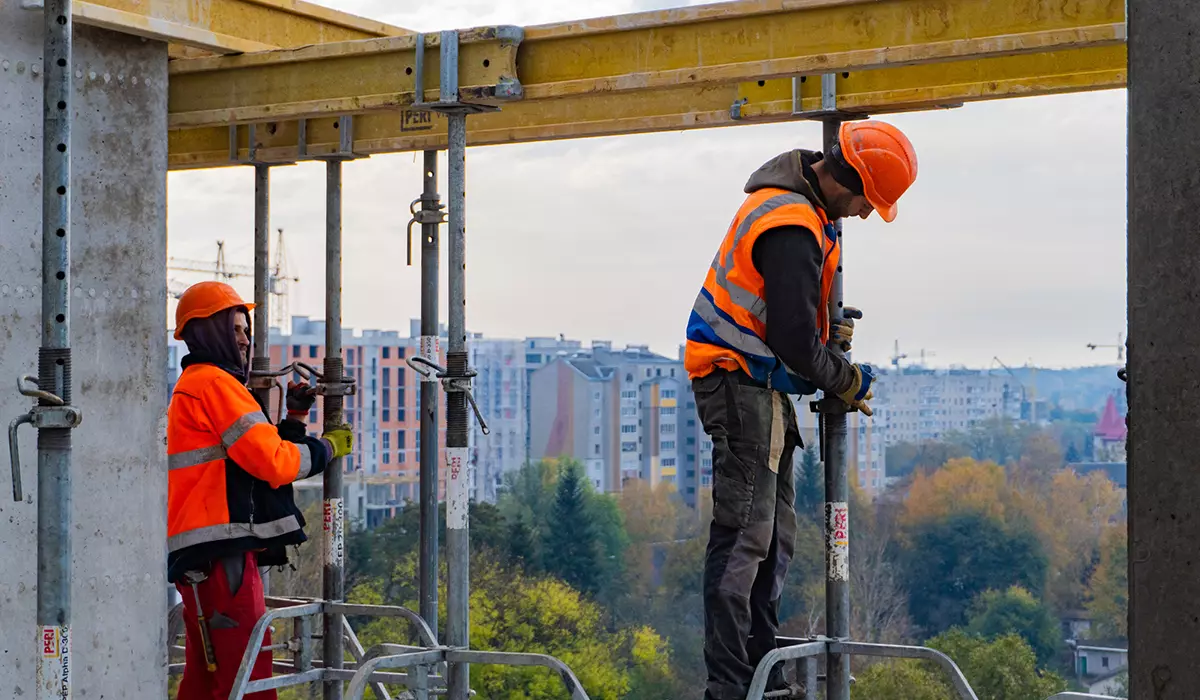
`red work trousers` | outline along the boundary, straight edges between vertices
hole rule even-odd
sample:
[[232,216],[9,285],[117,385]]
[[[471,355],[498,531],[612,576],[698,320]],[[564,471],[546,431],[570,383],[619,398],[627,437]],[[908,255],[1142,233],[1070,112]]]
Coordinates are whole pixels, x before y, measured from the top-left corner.
[[[217,667],[214,673],[208,672],[203,643],[197,619],[196,600],[191,584],[184,581],[175,583],[184,604],[183,614],[186,632],[185,667],[177,696],[178,700],[224,700],[228,699],[253,628],[265,611],[263,584],[257,568],[255,555],[247,551],[245,555],[243,580],[236,593],[231,592],[225,569],[219,561],[212,564],[207,579],[197,585],[203,612],[208,624]],[[258,654],[251,676],[251,681],[272,676],[272,654],[268,651]],[[246,700],[277,700],[276,690],[246,694]],[[261,645],[268,646],[272,643],[269,627]]]

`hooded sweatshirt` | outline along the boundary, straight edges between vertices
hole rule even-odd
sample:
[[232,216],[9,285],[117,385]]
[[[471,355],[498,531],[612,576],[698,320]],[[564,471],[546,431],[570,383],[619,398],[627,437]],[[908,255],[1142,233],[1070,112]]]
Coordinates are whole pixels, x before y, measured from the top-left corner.
[[[782,226],[767,230],[756,241],[752,251],[752,262],[764,279],[768,316],[766,344],[783,362],[824,391],[840,394],[851,387],[855,378],[851,364],[821,343],[817,309],[820,303],[820,283],[823,259],[821,249],[813,233],[800,226]],[[826,205],[821,196],[819,181],[811,166],[823,158],[820,152],[793,150],[773,158],[752,174],[744,189],[747,194],[766,188],[778,188],[802,194],[816,207],[826,211]]]
[[189,320],[185,325],[182,334],[190,354],[220,367],[245,383],[249,377],[249,368],[237,344],[234,327],[236,313],[246,313],[245,308],[231,308],[219,312],[209,317]]

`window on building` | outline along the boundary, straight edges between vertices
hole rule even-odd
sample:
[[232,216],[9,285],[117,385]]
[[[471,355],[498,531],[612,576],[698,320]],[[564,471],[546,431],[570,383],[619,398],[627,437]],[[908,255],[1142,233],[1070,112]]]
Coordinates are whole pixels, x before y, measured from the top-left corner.
[[309,345],[309,358],[316,358],[318,355],[318,346],[314,345]]
[[301,345],[292,345],[292,356],[295,358],[299,358],[301,355]]
[[1101,664],[1102,668],[1109,668],[1110,664],[1109,656],[1101,656]]
[[383,420],[385,421],[389,420],[388,415],[390,411],[391,402],[390,401],[390,390],[385,387],[382,391],[382,395],[381,400],[383,407],[384,416]]
[[627,424],[621,426],[621,433],[626,434],[631,434],[637,432],[637,426]]
[[637,452],[637,441],[623,441],[622,444],[622,452]]
[[406,462],[406,452],[402,451],[398,453],[398,458],[397,462],[402,464]]
[[406,375],[408,374],[402,366],[397,369],[397,376],[396,387],[404,387],[406,383]]
[[650,368],[645,369],[645,375],[646,377],[650,377],[652,376],[652,372]]
[[599,426],[595,426],[594,429],[594,433],[595,435],[599,435],[600,433],[600,428]]
[[675,415],[676,411],[676,407],[664,407],[660,409],[661,411],[661,415],[666,416],[670,416]]
[[627,373],[625,380],[628,384],[629,383],[633,382],[633,377],[632,373]]
[[676,458],[663,458],[661,461],[661,465],[664,467],[674,467],[676,463]]
[[382,433],[382,446],[385,451],[390,450],[390,433],[386,432]]
[[310,423],[317,423],[318,419],[318,413],[316,407],[310,410],[308,419]]
[[390,348],[385,346],[381,348],[382,354],[382,359],[390,359]]
[[397,431],[397,448],[402,450],[407,449],[406,440],[406,431],[402,429]]
[[594,452],[595,456],[600,454],[600,445],[595,443],[594,448]]
[[406,405],[406,390],[400,387],[397,391],[397,405],[398,409],[403,409]]
[[601,395],[599,391],[595,391],[593,395],[593,399],[598,401],[601,397]]
[[[392,370],[388,367],[384,367],[382,371],[382,382],[385,388],[385,391],[387,391],[387,387],[390,387],[391,383],[390,376]],[[386,359],[386,353],[385,356]]]
[[382,463],[385,464],[390,464],[390,453],[385,451],[382,455]]
[[676,432],[676,427],[674,423],[666,423],[661,426],[660,432],[664,434],[672,434]]
[[397,409],[397,416],[396,420],[399,422],[405,422],[406,418],[406,411],[403,409]]
[[676,445],[674,440],[669,441],[663,441],[659,447],[663,450],[674,450]]
[[661,368],[657,368],[656,371],[656,376],[662,377],[662,370]]
[[676,391],[671,389],[664,389],[662,392],[662,398],[666,399],[675,398],[676,396]]

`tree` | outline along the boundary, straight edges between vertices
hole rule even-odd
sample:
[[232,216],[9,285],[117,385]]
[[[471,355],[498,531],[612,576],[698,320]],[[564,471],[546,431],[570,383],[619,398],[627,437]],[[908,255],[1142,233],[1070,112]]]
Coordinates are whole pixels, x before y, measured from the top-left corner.
[[908,641],[912,625],[908,613],[908,595],[902,583],[902,572],[896,561],[897,545],[892,536],[894,524],[888,521],[885,512],[870,501],[860,489],[853,487],[851,495],[850,561],[851,621],[852,636],[857,640],[874,643],[897,643]]
[[565,467],[558,481],[550,521],[554,525],[545,532],[542,567],[577,590],[593,595],[600,590],[602,570],[600,565],[601,547],[596,527],[587,509],[585,487],[577,464],[569,463]]
[[[549,654],[565,662],[574,671],[590,697],[614,700],[627,697],[651,700],[652,695],[637,695],[633,692],[653,692],[674,682],[665,641],[654,630],[644,626],[608,630],[602,607],[559,580],[549,577],[524,575],[518,568],[506,566],[492,553],[479,552],[471,559],[471,643],[476,649]],[[482,698],[552,700],[567,697],[560,678],[552,671],[536,668],[473,664],[471,668],[471,685]],[[381,618],[370,621],[357,632],[365,647],[384,642],[401,643],[412,638],[408,623],[398,618]],[[390,600],[382,595],[379,581],[364,583],[350,593],[354,603],[397,603],[414,608],[415,596],[411,587],[402,592],[407,596]],[[415,562],[410,554],[397,568],[411,572]],[[445,598],[440,601],[441,616],[445,615]]]
[[966,622],[966,614],[972,599],[989,589],[1005,589],[1017,584],[1036,595],[1041,596],[1046,576],[1046,558],[1040,542],[1034,532],[1019,522],[1006,526],[996,519],[978,512],[954,512],[945,517],[923,521],[906,529],[906,545],[902,557],[906,586],[910,593],[909,609],[915,623],[930,633],[936,633]]
[[1068,688],[1066,682],[1056,674],[1038,669],[1034,652],[1020,635],[1008,634],[989,640],[970,635],[956,628],[928,641],[926,645],[949,655],[960,668],[980,700],[1023,700],[1047,698]]
[[1128,552],[1126,527],[1124,522],[1107,527],[1100,539],[1100,561],[1090,581],[1087,608],[1092,614],[1092,633],[1095,638],[1126,638],[1128,634]]
[[967,456],[967,450],[959,444],[941,441],[927,441],[919,443],[898,443],[886,449],[886,472],[889,477],[903,477],[918,471],[930,472],[940,468],[952,459],[959,459]]
[[809,445],[802,454],[800,467],[795,475],[795,509],[798,517],[819,523],[823,522],[824,504],[824,470],[815,445]]
[[1101,534],[1118,519],[1123,508],[1123,492],[1100,472],[1081,477],[1072,470],[1060,470],[1053,478],[1048,488],[1040,497],[1044,504],[1039,520],[1042,541],[1046,543],[1050,566],[1046,600],[1059,610],[1080,608],[1085,602],[1088,578],[1100,557]]
[[863,672],[858,674],[853,689],[854,700],[954,700],[956,696],[952,695],[939,673],[927,663],[913,660],[873,663]]
[[980,513],[1001,522],[1008,522],[1014,518],[1015,513],[1025,513],[1019,498],[1009,487],[1004,470],[994,462],[981,462],[968,458],[951,460],[942,468],[930,474],[918,473],[914,478],[904,502],[901,523],[907,525],[943,518],[955,513],[966,512]]
[[970,633],[985,638],[991,638],[1013,633],[1020,635],[1036,654],[1038,664],[1044,666],[1053,660],[1061,645],[1059,629],[1047,606],[1035,598],[1026,590],[1018,586],[1013,586],[1005,591],[989,590],[977,597],[973,603],[966,630]]

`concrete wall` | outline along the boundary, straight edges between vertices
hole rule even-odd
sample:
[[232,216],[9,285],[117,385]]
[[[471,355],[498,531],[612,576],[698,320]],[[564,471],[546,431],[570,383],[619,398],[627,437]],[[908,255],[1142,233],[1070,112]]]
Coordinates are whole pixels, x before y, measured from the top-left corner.
[[[165,295],[166,45],[77,26],[74,61],[77,74],[73,141],[72,304],[71,313],[75,404],[85,412],[82,426],[74,431],[72,619],[75,698],[163,698],[166,690],[165,470],[166,342]],[[20,9],[16,0],[0,3],[0,254],[0,420],[5,425],[33,404],[14,390],[17,375],[36,373],[40,337],[41,209],[41,14]],[[0,698],[33,697],[36,650],[36,436],[25,426],[20,437],[26,501],[12,503],[6,448],[0,471]]]
[[1128,3],[1129,51],[1128,195],[1128,313],[1129,331],[1128,440],[1131,697],[1159,700],[1195,698],[1200,687],[1200,665],[1195,662],[1200,643],[1200,518],[1195,437],[1200,431],[1200,413],[1197,402],[1200,367],[1200,277],[1200,166],[1200,139],[1196,139],[1196,116],[1200,109],[1200,84],[1194,78],[1200,50],[1200,16],[1193,0]]

